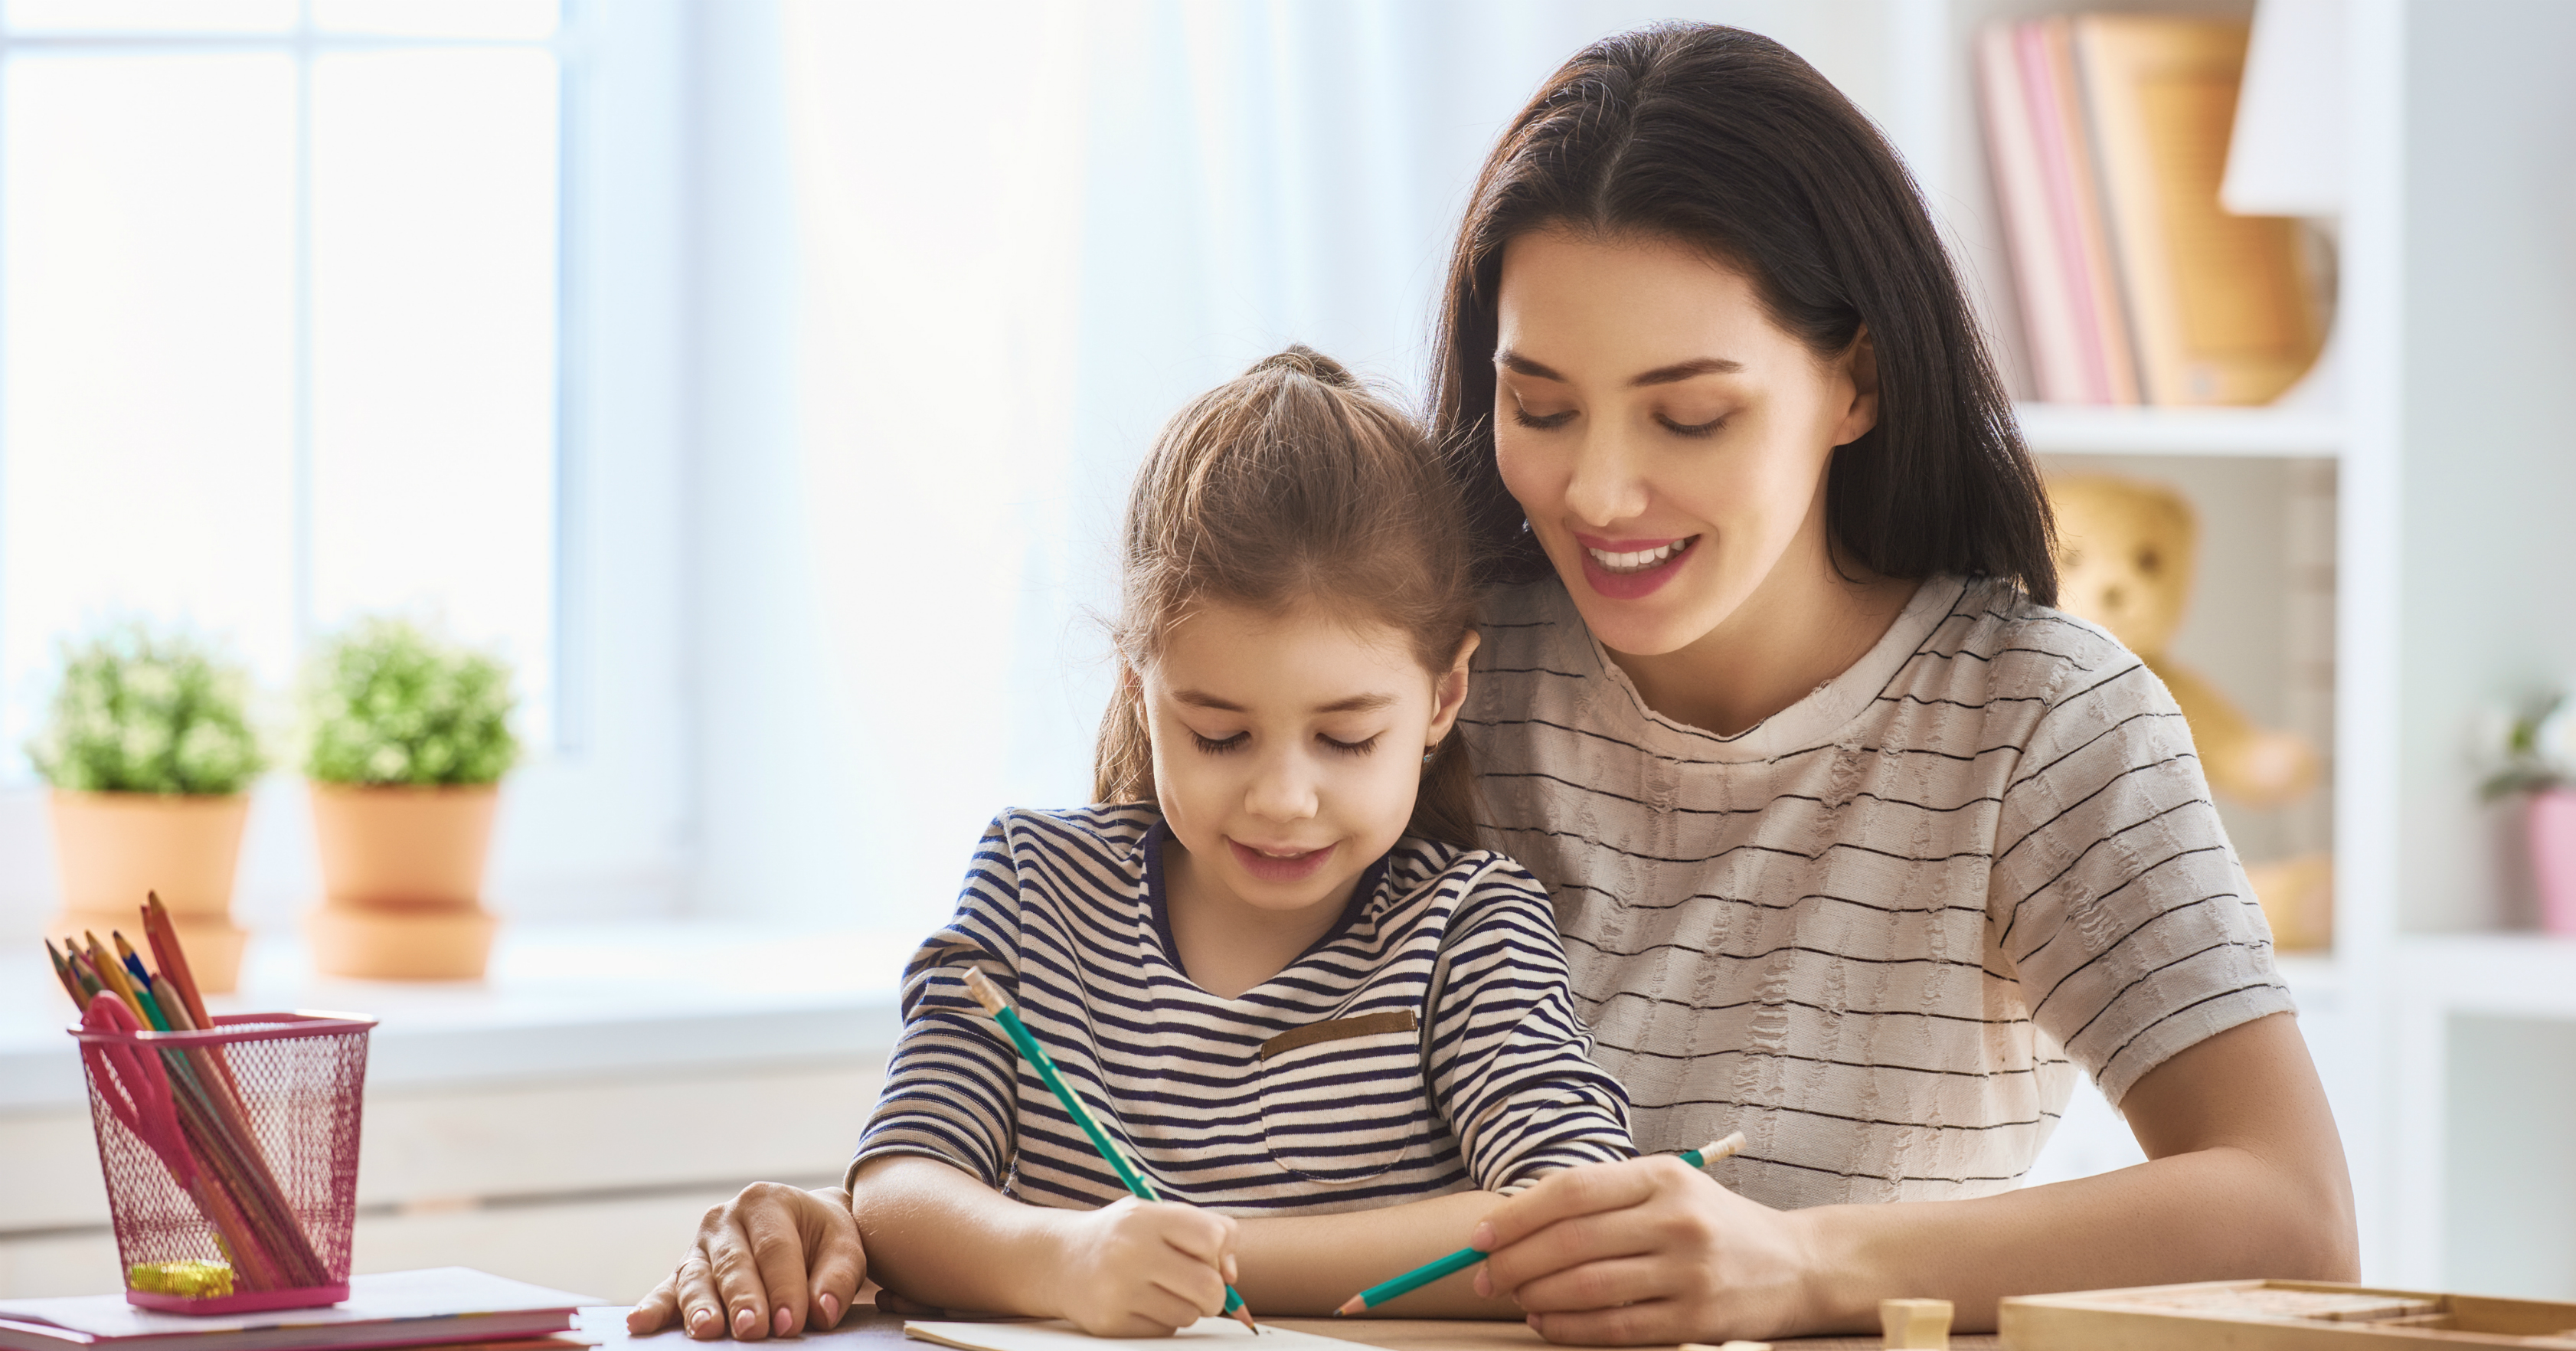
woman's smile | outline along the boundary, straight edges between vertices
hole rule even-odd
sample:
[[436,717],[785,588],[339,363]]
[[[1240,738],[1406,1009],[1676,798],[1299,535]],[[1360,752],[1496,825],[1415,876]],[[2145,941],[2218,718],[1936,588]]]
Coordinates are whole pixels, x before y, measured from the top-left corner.
[[1700,535],[1655,540],[1610,540],[1578,532],[1574,536],[1582,551],[1584,576],[1594,591],[1608,599],[1636,599],[1656,591],[1681,571]]

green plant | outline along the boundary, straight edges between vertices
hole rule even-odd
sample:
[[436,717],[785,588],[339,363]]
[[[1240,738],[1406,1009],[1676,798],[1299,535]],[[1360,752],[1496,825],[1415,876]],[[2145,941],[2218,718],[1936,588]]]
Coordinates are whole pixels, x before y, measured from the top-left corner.
[[2562,696],[2553,696],[2537,707],[2518,716],[2493,715],[2481,738],[2484,751],[2496,767],[2481,785],[2482,796],[2490,800],[2517,792],[2537,792],[2566,786],[2576,781],[2576,708]]
[[203,795],[239,793],[266,765],[248,714],[250,683],[246,670],[208,640],[183,631],[161,631],[131,620],[105,627],[86,639],[62,643],[62,674],[46,724],[26,748],[39,774],[58,790]]
[[399,618],[367,618],[325,641],[312,659],[303,692],[308,738],[304,772],[313,780],[337,784],[430,786],[483,785],[497,782],[518,757],[518,744],[507,723],[515,703],[508,666],[495,656],[440,640]]

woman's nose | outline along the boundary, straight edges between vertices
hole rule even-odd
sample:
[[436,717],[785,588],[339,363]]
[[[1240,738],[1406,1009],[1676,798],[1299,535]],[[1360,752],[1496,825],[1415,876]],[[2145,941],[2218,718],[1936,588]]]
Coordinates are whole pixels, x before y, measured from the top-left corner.
[[1262,819],[1280,821],[1304,820],[1316,814],[1318,804],[1314,778],[1298,755],[1285,754],[1266,757],[1246,789],[1245,810]]
[[1577,520],[1596,527],[1605,527],[1643,515],[1648,505],[1649,494],[1627,439],[1615,432],[1586,432],[1574,452],[1572,472],[1566,491],[1566,506]]

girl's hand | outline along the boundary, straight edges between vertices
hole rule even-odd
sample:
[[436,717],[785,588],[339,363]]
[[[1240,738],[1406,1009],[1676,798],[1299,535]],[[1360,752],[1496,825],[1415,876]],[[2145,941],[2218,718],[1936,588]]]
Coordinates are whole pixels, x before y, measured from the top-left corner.
[[1163,1336],[1223,1310],[1226,1284],[1234,1278],[1237,1229],[1234,1219],[1181,1204],[1124,1199],[1102,1209],[1071,1217],[1061,1230],[1062,1259],[1056,1264],[1053,1303],[1058,1313],[1092,1335],[1110,1337]]
[[1793,1333],[1807,1308],[1812,1245],[1797,1214],[1770,1209],[1732,1193],[1670,1154],[1619,1162],[1581,1166],[1554,1173],[1493,1209],[1472,1234],[1470,1245],[1491,1255],[1474,1278],[1477,1294],[1510,1296],[1528,1313],[1531,1326],[1550,1341],[1594,1346],[1760,1339]]

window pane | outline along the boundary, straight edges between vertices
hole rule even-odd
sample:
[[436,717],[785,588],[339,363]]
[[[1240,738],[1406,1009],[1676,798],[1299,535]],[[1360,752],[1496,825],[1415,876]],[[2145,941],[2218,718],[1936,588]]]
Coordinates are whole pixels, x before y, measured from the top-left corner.
[[315,26],[325,31],[411,36],[506,39],[551,37],[560,21],[558,0],[314,0]]
[[293,325],[294,77],[289,57],[268,54],[44,55],[11,58],[0,113],[0,350],[0,734],[0,761],[13,775],[55,662],[54,639],[119,610],[185,618],[232,638],[271,681],[287,677],[293,661]]
[[296,0],[7,0],[5,11],[8,24],[15,29],[34,32],[98,32],[146,30],[185,32],[282,32],[293,28],[296,16]]
[[318,622],[333,626],[357,611],[396,608],[435,612],[462,638],[500,645],[520,671],[524,731],[541,739],[548,729],[553,581],[557,78],[555,59],[542,49],[454,49],[325,55],[315,60],[312,127],[315,596]]

